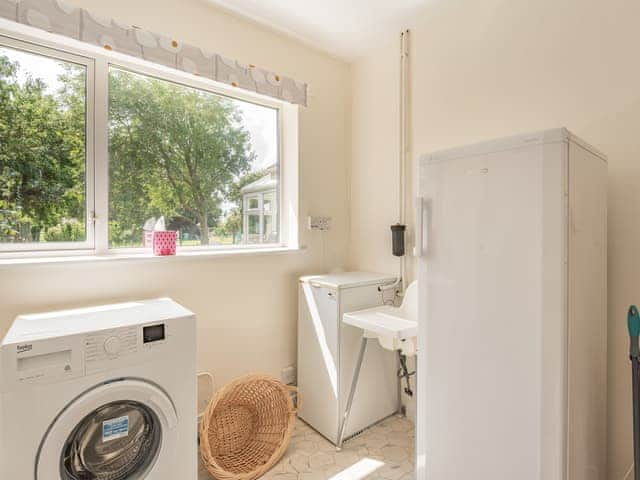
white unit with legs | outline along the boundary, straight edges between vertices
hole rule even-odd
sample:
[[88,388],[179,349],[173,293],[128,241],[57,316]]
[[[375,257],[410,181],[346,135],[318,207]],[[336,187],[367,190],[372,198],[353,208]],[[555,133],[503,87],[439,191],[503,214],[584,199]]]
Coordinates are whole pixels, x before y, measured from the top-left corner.
[[[342,323],[343,313],[381,305],[385,298],[393,300],[395,291],[380,292],[379,286],[394,284],[395,278],[391,276],[360,272],[346,272],[336,274],[302,277],[299,284],[298,358],[298,387],[304,401],[297,415],[333,443],[337,443],[340,424],[346,405],[361,344],[362,330]],[[373,340],[367,348],[353,402],[353,406],[345,433],[346,438],[395,413],[399,407],[399,399],[395,352],[386,350]]]
[[418,441],[417,480],[513,480],[604,480],[606,476],[606,240],[607,166],[604,156],[563,128],[482,143],[422,157],[419,168],[418,232],[416,250],[419,266]]

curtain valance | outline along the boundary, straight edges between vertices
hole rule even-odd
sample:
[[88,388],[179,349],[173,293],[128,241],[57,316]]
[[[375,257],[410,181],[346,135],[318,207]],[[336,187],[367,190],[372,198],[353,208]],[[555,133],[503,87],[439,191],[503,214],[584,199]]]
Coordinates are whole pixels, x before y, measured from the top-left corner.
[[307,105],[307,85],[282,75],[259,68],[253,65],[243,65],[236,61],[174,39],[92,14],[85,9],[70,6],[58,0],[0,0],[0,16],[10,20],[95,45],[106,49],[140,58],[231,85],[240,88],[301,105]]

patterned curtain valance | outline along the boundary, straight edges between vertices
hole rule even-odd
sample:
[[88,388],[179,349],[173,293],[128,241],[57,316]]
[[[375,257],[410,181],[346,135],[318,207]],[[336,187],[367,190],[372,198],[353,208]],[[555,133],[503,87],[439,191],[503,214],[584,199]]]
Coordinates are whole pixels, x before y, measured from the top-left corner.
[[84,9],[70,6],[58,0],[0,0],[0,16],[16,22],[72,38],[110,50],[140,58],[225,83],[236,87],[255,92],[296,104],[307,105],[307,85],[252,65],[244,65],[224,57],[152,32],[97,16]]

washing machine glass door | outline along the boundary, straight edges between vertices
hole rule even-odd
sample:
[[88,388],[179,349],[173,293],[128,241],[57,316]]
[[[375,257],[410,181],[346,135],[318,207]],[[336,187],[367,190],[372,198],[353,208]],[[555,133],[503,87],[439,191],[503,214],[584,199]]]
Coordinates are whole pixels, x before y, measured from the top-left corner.
[[37,469],[37,480],[128,480],[150,478],[152,473],[173,460],[167,458],[174,449],[177,418],[173,405],[164,392],[154,385],[138,380],[120,380],[96,387],[77,398],[57,417],[43,440],[39,454]]
[[83,419],[69,436],[63,448],[61,460],[61,473],[63,480],[72,480],[88,478],[118,480],[142,476],[154,462],[158,455],[161,442],[161,428],[158,417],[149,407],[134,401],[117,401],[98,408]]

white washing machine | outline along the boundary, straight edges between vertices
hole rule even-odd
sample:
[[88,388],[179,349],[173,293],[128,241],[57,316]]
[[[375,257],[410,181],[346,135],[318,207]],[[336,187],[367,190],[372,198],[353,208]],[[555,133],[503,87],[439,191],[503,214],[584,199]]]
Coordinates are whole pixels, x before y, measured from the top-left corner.
[[18,317],[2,342],[0,356],[0,479],[71,480],[168,480],[197,478],[196,383],[196,335],[194,314],[170,299],[153,300]]

